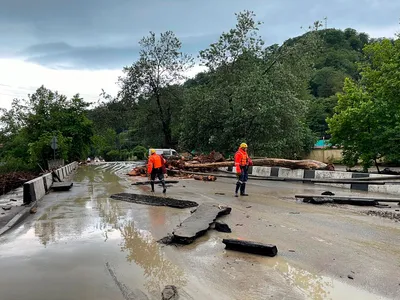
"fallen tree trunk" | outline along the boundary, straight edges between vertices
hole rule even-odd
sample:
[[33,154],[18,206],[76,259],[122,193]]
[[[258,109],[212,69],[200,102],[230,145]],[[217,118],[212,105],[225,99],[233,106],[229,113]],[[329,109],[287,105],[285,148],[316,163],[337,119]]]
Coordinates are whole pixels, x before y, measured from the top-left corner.
[[256,242],[242,240],[232,239],[223,239],[223,243],[226,245],[226,249],[228,250],[232,250],[249,253],[272,257],[276,256],[278,251],[276,246],[274,245],[268,244],[264,244]]
[[[318,161],[312,160],[291,160],[272,158],[266,158],[260,159],[253,160],[253,166],[269,166],[284,167],[292,169],[311,169],[324,170],[328,168],[327,164]],[[203,169],[211,168],[215,168],[235,166],[233,161],[227,161],[225,162],[208,163],[200,164],[195,164],[185,163],[185,168],[205,168]]]

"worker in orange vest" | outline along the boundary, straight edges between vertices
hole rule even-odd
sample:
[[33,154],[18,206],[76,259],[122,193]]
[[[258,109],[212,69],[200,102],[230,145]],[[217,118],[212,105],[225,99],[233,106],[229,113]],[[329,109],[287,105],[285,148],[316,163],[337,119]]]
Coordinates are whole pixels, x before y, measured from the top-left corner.
[[148,159],[147,172],[147,173],[150,178],[151,187],[151,191],[154,192],[154,182],[156,177],[160,180],[163,187],[163,192],[165,195],[166,191],[166,187],[164,179],[163,168],[164,164],[165,165],[166,161],[162,156],[158,155],[154,149],[150,149],[150,154],[151,154]]
[[248,179],[248,168],[253,165],[252,161],[249,156],[247,152],[248,147],[246,143],[242,143],[239,148],[235,155],[235,164],[236,172],[238,179],[237,183],[236,184],[235,197],[238,197],[238,193],[240,188],[240,195],[243,196],[249,196],[245,192],[246,187],[246,183]]

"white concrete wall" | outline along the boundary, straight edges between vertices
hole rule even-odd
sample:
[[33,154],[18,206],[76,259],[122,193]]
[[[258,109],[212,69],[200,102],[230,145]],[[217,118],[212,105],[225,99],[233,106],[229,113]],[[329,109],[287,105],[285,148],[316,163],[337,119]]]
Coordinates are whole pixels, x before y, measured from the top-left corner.
[[45,194],[46,193],[43,179],[42,177],[38,177],[26,183],[25,184],[33,186],[33,190],[32,188],[31,190],[33,194],[34,198],[33,200],[40,200]]
[[302,169],[294,169],[294,170],[287,168],[279,168],[278,177],[289,178],[304,178],[304,170]]
[[[314,179],[352,179],[357,180],[357,178],[352,178],[352,172],[344,172],[330,171],[316,170]],[[368,191],[381,193],[396,194],[400,194],[400,185],[368,185]],[[278,177],[297,178],[304,178],[305,171],[301,169],[297,169],[293,170],[286,168],[279,168]],[[253,166],[252,175],[265,176],[271,176],[271,167]],[[351,189],[351,184],[341,184],[319,183],[315,183],[322,186],[330,186],[342,188],[347,189]],[[387,176],[389,175],[373,174],[369,174],[370,177],[376,177]],[[236,172],[234,167],[232,172]],[[227,170],[227,167],[222,169]]]
[[252,175],[263,176],[270,176],[271,174],[271,167],[267,167],[253,166]]
[[[328,171],[324,171],[316,170],[315,173],[315,179],[351,179],[352,177],[352,173],[350,172],[344,172]],[[342,188],[351,189],[351,184],[336,184],[322,183],[318,183],[318,185],[330,186]]]
[[[375,192],[383,193],[396,194],[400,194],[400,186],[399,184],[393,185],[388,185],[384,184],[386,185],[369,185],[368,190],[368,191]],[[376,174],[370,174],[371,179],[373,176],[374,178],[383,176],[387,176],[388,175]]]
[[53,178],[51,173],[49,173],[47,174],[42,176],[44,183],[46,192],[50,190],[51,187],[53,182]]

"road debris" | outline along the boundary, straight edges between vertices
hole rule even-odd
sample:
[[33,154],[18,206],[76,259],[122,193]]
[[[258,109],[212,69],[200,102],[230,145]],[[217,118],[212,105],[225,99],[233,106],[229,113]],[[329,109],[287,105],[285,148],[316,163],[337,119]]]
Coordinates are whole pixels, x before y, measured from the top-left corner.
[[[137,186],[142,185],[150,185],[151,183],[151,181],[143,181],[141,182],[135,182],[130,185],[134,185]],[[164,183],[167,184],[175,184],[179,183],[179,181],[173,180],[165,180]],[[162,182],[158,180],[159,181],[154,181],[154,184],[159,184]]]
[[223,239],[222,243],[223,242],[226,246],[227,247],[225,249],[255,254],[259,254],[260,255],[273,257],[277,255],[278,251],[276,246],[271,244],[264,244],[256,242],[242,240],[236,239]]
[[380,217],[389,219],[394,220],[397,222],[399,222],[400,220],[400,213],[388,211],[372,210],[368,210],[370,211],[363,212],[367,215],[374,216],[378,216]]
[[37,211],[37,207],[33,207],[30,209],[30,213],[32,214],[35,214]]
[[10,173],[0,174],[0,195],[8,193],[8,192],[21,186],[26,182],[31,180],[37,177],[37,174],[28,172],[12,172]]
[[348,275],[347,277],[352,280],[354,280],[354,277],[352,275]]
[[224,223],[226,222],[220,221],[216,221],[215,224],[215,230],[219,231],[220,232],[231,233],[232,231],[228,224]]
[[141,194],[123,193],[114,194],[109,197],[116,200],[117,200],[140,204],[156,206],[166,206],[176,208],[181,208],[179,209],[194,207],[198,206],[198,203],[194,202],[195,201],[182,200],[171,198],[163,197],[148,195]]
[[322,204],[329,203],[340,204],[344,204],[360,206],[374,206],[378,205],[378,200],[377,198],[373,198],[351,197],[328,196],[312,195],[295,195],[295,198],[303,198],[303,202],[315,204]]
[[201,181],[216,181],[217,179],[217,177],[212,175],[206,176],[199,175],[195,175],[194,174],[193,179]]
[[181,244],[188,244],[192,243],[195,239],[202,235],[204,235],[214,221],[220,216],[229,214],[231,211],[230,207],[220,207],[216,204],[204,203],[197,208],[195,212],[181,223],[172,233],[174,237],[173,242]]
[[51,188],[55,191],[67,191],[71,189],[73,185],[73,183],[71,182],[56,182],[52,184]]
[[334,193],[329,191],[325,191],[320,194],[322,195],[328,195],[333,196],[336,194]]
[[11,206],[3,206],[2,209],[6,211],[11,210]]
[[162,300],[178,300],[179,298],[177,287],[173,285],[167,285],[162,292]]

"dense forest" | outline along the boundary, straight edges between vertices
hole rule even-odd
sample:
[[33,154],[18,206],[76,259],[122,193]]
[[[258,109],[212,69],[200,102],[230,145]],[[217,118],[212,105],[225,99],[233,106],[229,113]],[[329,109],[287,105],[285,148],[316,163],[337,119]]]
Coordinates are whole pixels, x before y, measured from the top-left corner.
[[[237,14],[237,25],[223,34],[195,57],[183,52],[180,40],[173,32],[167,31],[158,35],[152,32],[140,41],[139,59],[123,69],[123,74],[119,79],[120,91],[115,98],[103,91],[94,109],[77,94],[71,99],[42,87],[26,99],[15,99],[11,110],[3,110],[0,119],[2,125],[0,134],[2,171],[36,167],[54,156],[50,144],[53,136],[57,136],[59,145],[56,156],[69,161],[98,155],[108,160],[124,160],[144,157],[148,147],[171,147],[183,151],[220,151],[228,155],[234,152],[240,142],[247,141],[253,155],[288,158],[302,158],[309,152],[317,139],[330,137],[333,143],[344,147],[345,163],[352,166],[360,160],[365,167],[383,157],[392,161],[399,160],[400,154],[395,145],[398,139],[400,92],[400,40],[372,39],[365,33],[360,33],[353,29],[323,29],[320,22],[315,22],[304,35],[288,40],[281,45],[266,45],[257,30],[262,26],[253,12],[245,11]],[[187,72],[196,63],[206,66],[208,70],[190,78],[186,77]]]

